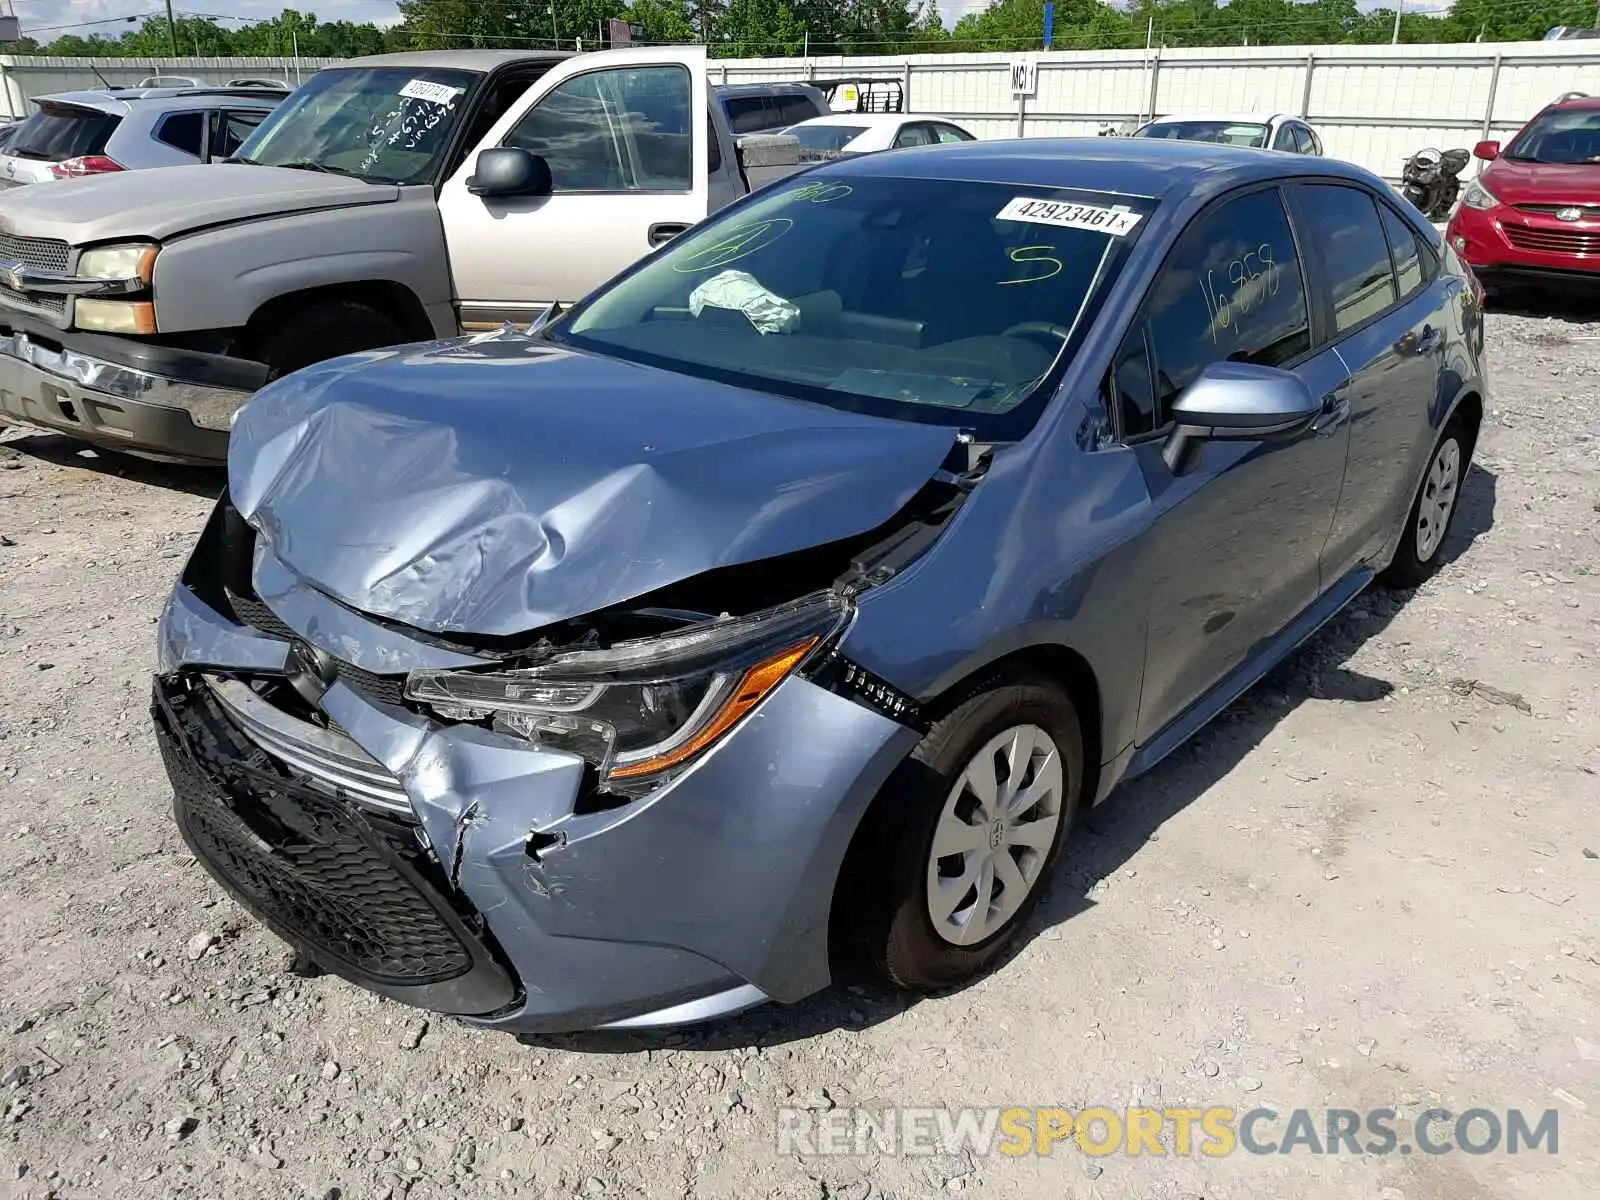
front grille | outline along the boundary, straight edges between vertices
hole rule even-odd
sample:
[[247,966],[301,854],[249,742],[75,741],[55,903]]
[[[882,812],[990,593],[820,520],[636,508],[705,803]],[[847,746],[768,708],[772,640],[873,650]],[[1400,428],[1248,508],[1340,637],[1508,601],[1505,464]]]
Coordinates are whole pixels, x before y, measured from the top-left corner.
[[37,269],[58,272],[66,272],[69,258],[69,248],[67,242],[60,240],[19,236],[11,233],[0,232],[0,261],[17,261]]
[[0,301],[12,307],[54,316],[61,316],[65,314],[68,297],[39,292],[33,293],[21,292],[0,284]]
[[[205,687],[157,680],[154,709],[161,752],[175,791],[175,816],[188,846],[227,888],[282,937],[307,948],[316,961],[362,985],[391,989],[439,984],[476,970],[498,972],[486,947],[468,932],[455,908],[424,876],[431,869],[410,826],[370,818],[339,800],[297,783],[233,727]],[[509,981],[495,991],[501,1004],[512,994]]]
[[241,682],[218,678],[207,680],[217,700],[237,728],[279,762],[304,775],[311,784],[334,795],[344,794],[360,803],[389,812],[411,814],[410,800],[398,779],[338,728],[324,729],[285,712]]
[[1589,231],[1536,228],[1506,224],[1503,231],[1513,246],[1522,249],[1552,253],[1583,255],[1600,253],[1600,230]]
[[[336,678],[371,701],[400,707],[404,701],[405,676],[377,674],[343,661],[336,661]],[[228,599],[236,617],[245,624],[271,636],[292,639],[300,636],[255,596],[242,596],[228,590]]]
[[1548,203],[1527,203],[1514,206],[1520,211],[1542,214],[1553,214],[1571,209],[1577,209],[1581,214],[1583,220],[1600,219],[1600,205],[1568,205]]

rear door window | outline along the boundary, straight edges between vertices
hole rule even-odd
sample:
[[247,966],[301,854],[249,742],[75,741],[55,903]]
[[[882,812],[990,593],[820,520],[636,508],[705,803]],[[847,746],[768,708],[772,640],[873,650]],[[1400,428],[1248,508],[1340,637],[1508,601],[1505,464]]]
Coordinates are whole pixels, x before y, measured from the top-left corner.
[[785,126],[807,120],[820,115],[818,108],[808,96],[797,93],[778,96],[775,100],[778,110],[780,124]]
[[1279,127],[1272,143],[1272,149],[1283,151],[1298,152],[1299,147],[1295,139],[1295,125],[1291,122],[1287,122]]
[[[1296,244],[1279,191],[1270,187],[1225,201],[1192,223],[1170,255],[1151,294],[1147,314],[1158,401],[1157,421],[1164,424],[1169,406],[1208,364],[1226,360],[1281,367],[1310,349],[1308,307]],[[1149,431],[1124,428],[1126,437]]]
[[773,114],[769,113],[766,98],[761,96],[732,97],[724,103],[731,130],[734,134],[752,133],[771,128],[777,123]]
[[198,158],[202,152],[205,128],[205,114],[198,112],[171,113],[162,119],[156,130],[156,139],[166,145]]
[[1310,228],[1316,231],[1332,293],[1335,331],[1343,334],[1393,306],[1397,298],[1394,274],[1376,200],[1366,191],[1352,187],[1318,184],[1301,186],[1298,195]]
[[242,144],[268,114],[255,110],[220,110],[213,113],[209,157],[212,161],[233,156]]
[[943,144],[975,140],[971,135],[956,127],[945,124],[936,124],[932,126],[939,143]]
[[45,102],[40,105],[38,111],[24,121],[11,143],[9,151],[13,156],[55,162],[85,156],[102,154],[111,136],[120,124],[121,117],[91,108],[74,105]]
[[900,129],[893,143],[893,148],[900,148],[929,145],[934,143],[935,138],[931,129],[926,123],[913,123],[904,126]]
[[1430,279],[1426,266],[1431,257],[1421,245],[1413,228],[1387,205],[1380,203],[1380,213],[1389,244],[1401,301],[1407,299],[1422,289]]

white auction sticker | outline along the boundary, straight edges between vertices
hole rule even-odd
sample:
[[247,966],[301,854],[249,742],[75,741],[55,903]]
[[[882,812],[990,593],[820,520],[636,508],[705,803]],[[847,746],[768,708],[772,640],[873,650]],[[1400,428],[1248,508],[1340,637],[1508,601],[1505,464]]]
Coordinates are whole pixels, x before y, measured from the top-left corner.
[[411,79],[399,92],[400,96],[413,99],[417,99],[441,105],[448,106],[463,89],[421,79]]
[[1015,197],[996,215],[996,219],[1092,230],[1120,237],[1132,231],[1142,218],[1142,214],[1123,208],[1112,208],[1025,197]]

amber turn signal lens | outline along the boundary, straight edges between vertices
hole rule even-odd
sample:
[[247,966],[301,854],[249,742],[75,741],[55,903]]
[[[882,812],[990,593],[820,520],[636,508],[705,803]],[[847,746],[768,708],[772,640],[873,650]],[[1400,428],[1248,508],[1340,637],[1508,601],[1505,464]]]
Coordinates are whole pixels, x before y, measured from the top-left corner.
[[698,733],[680,745],[654,758],[613,768],[608,777],[612,779],[632,779],[660,772],[687,760],[717,740],[788,676],[820,640],[813,636],[759,662],[747,669],[720,710]]

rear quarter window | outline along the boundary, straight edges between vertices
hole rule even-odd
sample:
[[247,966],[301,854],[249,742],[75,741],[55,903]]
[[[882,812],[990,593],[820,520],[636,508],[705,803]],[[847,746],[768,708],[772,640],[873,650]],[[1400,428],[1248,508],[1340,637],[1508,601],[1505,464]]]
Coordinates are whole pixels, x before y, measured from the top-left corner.
[[167,114],[158,124],[155,136],[162,143],[197,158],[201,155],[203,143],[205,114],[197,112]]
[[16,156],[56,162],[78,157],[103,153],[110,138],[121,123],[121,117],[94,109],[46,102],[40,105],[39,110],[24,121],[11,142],[10,153]]

